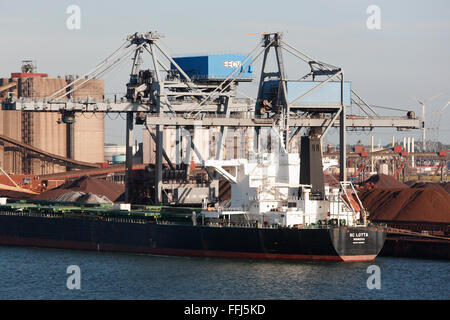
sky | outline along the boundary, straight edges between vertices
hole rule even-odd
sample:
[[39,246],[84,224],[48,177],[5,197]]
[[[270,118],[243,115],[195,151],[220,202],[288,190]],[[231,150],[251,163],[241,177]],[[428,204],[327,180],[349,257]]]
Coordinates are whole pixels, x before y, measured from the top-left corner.
[[[12,1],[0,0],[0,33],[2,41],[0,77],[19,71],[22,60],[31,59],[37,62],[38,71],[54,76],[72,74],[81,75],[94,67],[123,43],[127,35],[137,32],[156,31],[166,36],[160,41],[170,54],[176,55],[205,53],[248,53],[258,44],[259,36],[247,35],[252,33],[281,31],[286,41],[317,59],[343,68],[346,80],[350,80],[353,88],[370,104],[413,111],[418,115],[422,114],[421,107],[416,99],[426,99],[441,94],[426,105],[427,138],[438,138],[442,143],[450,144],[450,106],[439,112],[450,99],[450,34],[450,1],[387,1],[377,0],[307,1],[282,0],[234,1],[176,1]],[[394,130],[379,129],[371,133],[349,133],[348,140],[352,143],[359,140],[368,145],[373,134],[375,144],[390,144],[393,134],[400,141],[406,136],[421,140],[421,131],[398,132]],[[131,66],[131,57],[105,76],[105,94],[124,93]],[[125,144],[125,121],[119,118],[105,122],[105,143]],[[66,12],[71,4],[80,7],[80,28],[70,30],[66,23],[71,14]],[[366,9],[375,4],[380,10],[379,29],[369,29],[367,25],[373,14]],[[295,76],[299,61],[285,53],[287,75]],[[256,95],[256,76],[254,83],[242,89],[249,95]],[[324,142],[337,142],[337,132],[332,130]],[[377,109],[380,115],[404,115],[387,109]],[[143,59],[150,66],[150,56]],[[255,76],[259,72],[255,64]]]

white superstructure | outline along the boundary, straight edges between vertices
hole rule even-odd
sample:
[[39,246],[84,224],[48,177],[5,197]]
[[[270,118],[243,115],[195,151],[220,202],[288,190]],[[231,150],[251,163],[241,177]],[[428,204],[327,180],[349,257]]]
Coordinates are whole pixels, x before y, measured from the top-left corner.
[[[231,183],[231,199],[229,207],[225,208],[218,206],[204,210],[205,217],[226,219],[230,222],[237,221],[243,218],[247,221],[258,223],[262,226],[269,226],[274,225],[290,227],[305,227],[320,224],[325,224],[331,221],[337,224],[354,225],[360,218],[360,213],[362,206],[356,194],[325,186],[325,199],[320,199],[311,194],[311,185],[299,185],[300,161],[298,153],[283,154],[265,153],[256,155],[249,159],[221,160],[206,161],[206,166],[213,168]],[[349,185],[354,192],[352,184],[342,184],[342,190],[346,190]]]

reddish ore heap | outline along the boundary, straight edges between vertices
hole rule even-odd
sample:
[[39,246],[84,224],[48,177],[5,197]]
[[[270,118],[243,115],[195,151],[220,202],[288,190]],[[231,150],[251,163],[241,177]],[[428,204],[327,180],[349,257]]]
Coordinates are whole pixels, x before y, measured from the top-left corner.
[[424,187],[420,184],[415,185],[410,188],[406,185],[389,176],[381,175],[377,176],[373,176],[361,184],[359,195],[364,206],[370,213],[370,219],[373,221],[417,222],[440,223],[450,223],[450,194],[442,187],[438,185]]
[[359,184],[359,186],[365,189],[378,188],[407,188],[409,187],[405,184],[397,180],[393,177],[388,175],[382,174],[378,174],[380,175],[374,175],[365,181]]
[[441,190],[429,188],[423,189],[418,188],[388,189],[377,189],[369,191],[363,192],[360,196],[364,206],[370,213],[370,220],[391,221],[426,222],[439,223],[450,223],[450,195],[446,192]]
[[90,192],[90,193],[98,195],[102,195],[106,197],[113,202],[118,200],[125,190],[124,185],[122,185],[107,181],[99,179],[88,177],[83,177],[71,182],[67,182],[56,188],[49,190],[38,195],[32,198],[38,200],[53,200],[57,198],[61,195],[67,193],[71,191],[80,191],[86,193]]

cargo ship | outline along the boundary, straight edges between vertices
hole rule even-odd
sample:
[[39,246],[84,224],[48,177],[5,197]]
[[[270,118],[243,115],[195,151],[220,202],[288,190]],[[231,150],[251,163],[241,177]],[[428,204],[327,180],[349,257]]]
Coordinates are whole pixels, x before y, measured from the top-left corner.
[[213,160],[205,164],[226,175],[232,186],[230,202],[206,203],[199,207],[146,206],[132,206],[128,204],[89,204],[16,200],[0,198],[0,245],[10,245],[148,254],[183,256],[291,260],[356,261],[369,261],[374,259],[382,249],[385,239],[385,230],[382,225],[370,225],[367,215],[351,183],[341,183],[341,188],[324,187],[323,193],[318,192],[312,185],[299,184],[299,154],[261,154],[249,159],[240,159],[218,162]]
[[[57,203],[16,203],[4,200],[0,210],[0,245],[18,245],[189,256],[305,260],[366,261],[374,259],[382,248],[385,240],[384,226],[371,224],[352,184],[344,181],[336,187],[324,186],[321,140],[339,117],[341,180],[345,180],[345,116],[345,108],[352,105],[351,83],[344,80],[342,69],[311,58],[283,41],[281,33],[263,33],[261,40],[249,55],[214,55],[172,58],[157,43],[162,36],[155,32],[137,33],[128,36],[126,43],[85,76],[83,83],[114,66],[121,60],[134,52],[133,64],[126,95],[119,102],[72,101],[62,104],[58,101],[72,93],[79,85],[77,79],[40,102],[9,99],[1,106],[5,110],[62,112],[61,122],[73,123],[76,112],[127,112],[127,201],[133,202],[132,194],[143,195],[144,201],[150,198],[153,204],[172,204],[167,207],[139,207],[125,204],[107,207]],[[129,173],[132,169],[132,133],[134,116],[136,124],[145,124],[155,143],[154,165],[146,168],[151,179],[140,179],[133,190]],[[220,160],[227,127],[254,128],[254,135],[243,159]],[[216,160],[204,160],[193,139],[180,133],[186,130],[189,136],[194,127],[220,127],[219,137],[214,143]],[[252,81],[253,71],[252,64],[264,51],[257,100],[238,98],[237,85]],[[287,80],[281,52],[282,47],[307,64],[310,71],[297,80]],[[163,131],[175,128],[176,158],[185,158],[181,169],[169,164]],[[184,188],[192,159],[192,150],[209,176],[206,184],[196,177]],[[219,175],[231,184],[231,200],[219,199]],[[276,134],[270,137],[271,144],[279,139],[278,147],[262,148],[260,134],[269,130]],[[146,48],[153,60],[154,69],[140,69],[141,54]],[[266,63],[273,48],[275,53],[277,72],[267,72]],[[290,139],[301,136],[299,153],[290,153]],[[180,202],[195,201],[198,207],[176,207]],[[160,72],[158,64],[164,65],[157,56],[171,63]],[[164,171],[168,173],[166,180],[174,178],[167,184],[163,184]],[[164,170],[163,157],[172,169]],[[298,132],[308,127],[308,134]],[[291,124],[291,113],[296,120]],[[176,159],[176,165],[181,164],[181,159]]]

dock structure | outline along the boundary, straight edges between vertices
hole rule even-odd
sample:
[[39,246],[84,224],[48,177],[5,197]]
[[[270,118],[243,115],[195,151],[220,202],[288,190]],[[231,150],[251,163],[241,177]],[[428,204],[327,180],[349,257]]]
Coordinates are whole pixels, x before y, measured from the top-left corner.
[[[321,145],[324,137],[332,127],[338,128],[340,145],[339,154],[340,180],[346,181],[347,149],[346,130],[371,130],[375,128],[420,129],[423,123],[411,112],[399,117],[382,117],[351,88],[351,82],[344,78],[344,69],[320,61],[299,50],[284,40],[282,33],[263,33],[256,47],[247,55],[218,55],[172,58],[159,42],[161,35],[155,32],[134,33],[113,53],[90,71],[44,99],[5,99],[2,103],[2,110],[20,110],[28,112],[58,112],[62,114],[62,122],[73,122],[75,113],[126,113],[126,201],[132,202],[135,195],[144,193],[155,204],[172,204],[191,203],[205,198],[212,203],[218,196],[220,172],[207,166],[193,136],[196,128],[216,128],[219,134],[215,146],[215,160],[223,160],[224,143],[228,128],[246,128],[251,134],[250,152],[263,152],[260,140],[261,131],[265,128],[276,129],[280,136],[280,150],[289,154],[302,128],[306,128],[307,132],[301,139],[307,148],[301,152],[304,159],[322,160]],[[93,79],[98,77],[128,57],[133,58],[126,96],[113,100],[85,99],[73,99],[71,93]],[[155,165],[148,168],[148,181],[141,180],[137,188],[146,188],[147,192],[135,192],[136,186],[132,176],[133,125],[142,125],[147,129],[155,144]],[[262,57],[262,65],[256,98],[240,98],[239,84],[252,81],[254,63]],[[308,72],[288,79],[283,57],[286,53],[296,57],[300,63],[307,65]],[[164,149],[164,131],[170,128],[176,131],[176,161]],[[190,161],[193,154],[199,159],[205,174],[201,181],[193,176]],[[153,65],[152,69],[141,69],[141,55],[149,53]],[[309,161],[308,172],[322,172],[322,161]],[[276,69],[269,71],[269,56],[275,54]],[[350,114],[356,108],[362,112],[363,116]],[[301,183],[312,183],[308,179]]]

